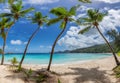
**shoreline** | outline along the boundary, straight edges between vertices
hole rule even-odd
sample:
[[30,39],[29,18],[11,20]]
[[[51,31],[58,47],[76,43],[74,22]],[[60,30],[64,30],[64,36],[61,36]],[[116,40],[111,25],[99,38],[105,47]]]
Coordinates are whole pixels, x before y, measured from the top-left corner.
[[[120,81],[120,80],[115,77],[112,70],[116,65],[113,57],[111,55],[110,57],[106,57],[101,59],[86,61],[88,62],[77,63],[73,64],[74,63],[69,64],[59,65],[53,65],[52,63],[51,68],[51,72],[53,72],[57,73],[60,77],[61,83],[119,83]],[[17,74],[10,71],[8,67],[10,66],[8,65],[0,65],[0,83],[13,83],[13,80],[11,78],[7,78],[5,77],[13,76],[14,78],[14,82],[17,83],[24,83],[23,79],[22,81],[21,78],[22,77],[24,76],[22,74],[18,74],[17,76]],[[47,66],[45,65],[40,65],[26,64],[28,65],[24,64],[23,63],[23,68],[27,69],[31,69],[36,71],[41,70],[46,70]]]
[[[51,64],[54,65],[59,65],[57,66],[62,65],[66,65],[75,64],[79,64],[86,63],[86,62],[98,60],[103,59],[110,57],[114,57],[111,55],[109,56],[102,57],[100,58],[92,59],[88,60],[90,59],[78,61],[73,61],[69,62],[71,61],[67,62],[69,61],[62,63],[55,63],[55,62]],[[47,63],[43,64],[39,63],[23,63],[23,65],[36,65],[47,66],[49,64]],[[97,53],[98,54],[112,54],[110,53]],[[7,61],[7,62],[4,63],[6,64],[11,64],[11,63]],[[89,52],[88,54],[90,54]],[[96,53],[95,53],[95,54],[96,54]]]
[[[91,62],[95,62],[101,60],[108,59],[109,58],[113,58],[113,56],[108,56],[106,57],[100,58],[98,59],[86,60],[81,61],[69,62],[62,64],[56,64],[52,63],[51,66],[61,66],[72,65],[76,64],[74,65],[78,64],[82,64]],[[23,64],[23,66],[29,66],[29,65],[33,66],[37,65],[38,66],[48,66],[48,64]]]

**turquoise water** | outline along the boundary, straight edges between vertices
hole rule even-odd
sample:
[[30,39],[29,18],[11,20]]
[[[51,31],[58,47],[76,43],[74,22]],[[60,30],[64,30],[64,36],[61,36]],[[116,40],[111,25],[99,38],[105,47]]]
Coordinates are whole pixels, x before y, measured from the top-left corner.
[[[57,53],[59,54],[54,54],[53,59],[53,64],[61,64],[75,62],[82,61],[91,60],[103,58],[110,56],[112,55],[110,54],[96,53]],[[35,53],[33,54],[27,54],[24,61],[24,64],[48,64],[49,60],[49,58],[50,54],[46,53],[41,53],[37,54]],[[5,62],[9,63],[8,62],[8,60],[13,59],[11,58],[16,57],[18,60],[19,62],[22,56],[22,54],[6,54],[5,57]],[[0,58],[1,60],[1,56],[0,54]]]

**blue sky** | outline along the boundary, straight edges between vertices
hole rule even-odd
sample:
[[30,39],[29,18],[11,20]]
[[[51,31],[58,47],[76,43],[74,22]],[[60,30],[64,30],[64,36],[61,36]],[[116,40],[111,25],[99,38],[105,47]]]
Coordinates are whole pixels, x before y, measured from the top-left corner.
[[[35,11],[39,11],[43,13],[43,15],[47,15],[51,18],[55,17],[54,16],[50,14],[49,13],[49,12],[51,8],[63,6],[67,8],[68,9],[73,6],[79,4],[81,4],[80,9],[79,7],[77,11],[77,15],[72,18],[76,19],[80,17],[85,16],[86,12],[86,10],[96,8],[101,10],[102,11],[108,11],[108,16],[106,16],[102,22],[101,22],[99,27],[104,34],[107,33],[105,32],[111,29],[116,29],[114,30],[120,31],[120,4],[120,0],[92,0],[92,3],[90,4],[85,4],[81,3],[76,0],[23,0],[24,7],[27,8],[32,7],[30,6],[35,7]],[[68,23],[67,28],[67,29],[58,42],[56,46],[55,51],[64,50],[69,50],[73,49],[86,47],[98,44],[104,43],[104,41],[100,36],[95,29],[91,29],[90,32],[87,33],[83,35],[77,35],[78,31],[84,28],[83,26],[78,26],[72,23]],[[7,41],[6,52],[23,52],[24,49],[27,41],[30,36],[32,33],[37,27],[37,25],[32,23],[24,18],[22,18],[17,22],[16,22],[14,26],[11,28]],[[30,46],[29,47],[28,52],[40,53],[41,52],[50,52],[51,48],[52,45],[59,32],[62,30],[60,29],[59,28],[59,23],[58,23],[47,27],[49,26],[43,26],[31,42]],[[0,12],[9,12],[9,10],[5,4],[3,5],[2,3],[0,10]],[[2,47],[2,40],[0,37],[0,47]],[[111,41],[107,35],[106,38],[110,41]],[[31,15],[32,13],[28,14]]]

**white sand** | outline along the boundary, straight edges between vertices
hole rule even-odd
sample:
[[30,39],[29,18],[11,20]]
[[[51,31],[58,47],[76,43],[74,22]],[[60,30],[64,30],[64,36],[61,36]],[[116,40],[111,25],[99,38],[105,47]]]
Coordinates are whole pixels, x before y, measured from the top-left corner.
[[[61,65],[52,65],[51,67],[51,71],[53,71],[59,74],[62,79],[62,83],[120,83],[120,79],[116,79],[114,75],[113,74],[112,68],[116,67],[115,62],[113,57],[109,57],[107,58],[96,60],[90,61],[82,63],[78,63]],[[0,66],[0,83],[25,83],[21,78],[22,75],[20,74],[13,73],[8,70],[11,70],[7,67],[9,66]],[[45,66],[37,65],[24,65],[23,67],[28,69],[32,68],[34,70],[38,70],[43,68],[43,69],[47,67],[47,66],[43,65]]]

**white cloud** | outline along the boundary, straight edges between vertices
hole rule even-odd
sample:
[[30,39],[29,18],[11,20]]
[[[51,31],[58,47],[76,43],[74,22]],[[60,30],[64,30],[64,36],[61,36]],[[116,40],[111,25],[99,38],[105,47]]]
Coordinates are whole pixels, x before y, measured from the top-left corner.
[[20,40],[11,40],[10,43],[14,45],[21,45],[22,43],[22,41]]
[[53,47],[50,45],[46,46],[40,45],[40,48],[44,48],[51,49]]
[[108,12],[108,16],[106,16],[100,24],[102,28],[101,27],[102,31],[102,32],[106,32],[108,30],[112,29],[116,29],[116,27],[120,27],[120,10],[118,10],[110,9]]
[[29,42],[23,42],[23,44],[27,44]]
[[40,48],[44,48],[44,46],[42,45],[40,45]]
[[53,47],[51,46],[47,46],[47,48],[51,49]]
[[[91,46],[98,44],[104,43],[104,41],[102,37],[100,36],[96,30],[97,29],[92,29],[87,33],[84,35],[78,35],[78,31],[84,28],[83,26],[79,27],[71,26],[69,30],[67,31],[66,35],[59,40],[58,44],[64,46],[65,46],[69,49],[81,48]],[[100,29],[104,35],[106,32],[107,31],[113,29],[117,30],[117,27],[120,27],[120,10],[118,10],[110,9],[109,11],[108,9],[108,14],[109,12],[108,16],[106,16],[100,24]],[[112,41],[110,40],[109,39],[106,35],[107,40]],[[80,16],[82,15],[79,15],[76,17]]]
[[69,49],[81,48],[91,46],[97,44],[99,44],[104,43],[104,42],[101,37],[100,35],[95,33],[94,35],[92,34],[88,36],[89,35],[79,35],[78,32],[81,28],[73,26],[71,26],[69,30],[70,31],[67,31],[66,35],[64,37],[59,40],[58,44],[61,45],[65,46]]
[[107,3],[116,3],[120,2],[120,0],[92,0],[95,1],[101,1]]
[[28,4],[36,4],[40,5],[52,3],[58,2],[60,0],[28,0],[23,3]]

